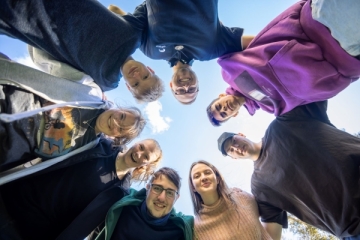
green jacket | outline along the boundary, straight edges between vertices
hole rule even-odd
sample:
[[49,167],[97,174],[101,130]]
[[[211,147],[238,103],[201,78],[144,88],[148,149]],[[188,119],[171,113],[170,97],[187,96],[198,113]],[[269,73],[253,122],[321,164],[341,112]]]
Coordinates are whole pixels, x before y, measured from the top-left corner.
[[[123,208],[125,206],[133,205],[136,206],[140,205],[146,198],[146,190],[145,188],[138,191],[134,189],[130,189],[130,194],[124,197],[112,206],[108,212],[105,221],[105,227],[100,233],[96,240],[110,240],[114,230]],[[172,222],[184,231],[185,240],[191,240],[193,235],[194,218],[191,216],[185,215],[180,212],[176,213],[175,209],[173,208],[170,214],[169,220],[174,221]]]

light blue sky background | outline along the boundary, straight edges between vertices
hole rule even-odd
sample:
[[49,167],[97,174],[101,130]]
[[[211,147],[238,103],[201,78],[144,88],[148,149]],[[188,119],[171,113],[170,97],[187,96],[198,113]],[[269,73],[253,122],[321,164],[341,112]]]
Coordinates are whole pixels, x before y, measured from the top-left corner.
[[[134,105],[140,108],[148,119],[147,127],[138,139],[153,138],[158,140],[163,150],[164,156],[161,166],[169,166],[179,171],[182,181],[181,197],[175,205],[176,209],[188,214],[192,214],[192,205],[190,199],[188,185],[188,171],[192,162],[202,159],[209,161],[219,168],[230,186],[236,186],[250,192],[250,182],[252,171],[252,162],[248,160],[237,161],[223,157],[217,148],[217,139],[223,131],[242,132],[249,138],[259,142],[269,124],[274,118],[271,114],[259,111],[252,117],[242,108],[238,117],[219,128],[215,128],[208,122],[205,111],[207,105],[220,93],[224,92],[227,85],[221,78],[219,66],[215,60],[204,62],[194,61],[193,68],[200,81],[200,91],[196,102],[189,106],[179,104],[173,97],[168,86],[172,72],[165,60],[157,61],[149,59],[143,55],[140,51],[136,51],[133,57],[151,67],[165,81],[166,89],[163,97],[158,101],[154,103],[142,105],[137,104],[126,88],[123,79],[120,83],[118,89],[106,93],[108,98],[124,106]],[[296,1],[292,0],[279,0],[275,1],[263,0],[219,0],[219,16],[224,25],[231,27],[243,27],[245,35],[255,35],[269,22],[276,16]],[[360,132],[360,119],[359,106],[360,82],[354,82],[350,87],[334,98],[330,100],[328,113],[333,123],[339,128],[344,128],[350,133]],[[25,43],[0,35],[0,51],[15,60],[28,64],[29,61]],[[102,0],[103,5],[116,4],[128,12],[132,12],[136,6],[142,2],[141,0],[120,0],[116,1]],[[139,188],[143,186],[136,184],[132,187]],[[176,26],[173,31],[177,31]]]

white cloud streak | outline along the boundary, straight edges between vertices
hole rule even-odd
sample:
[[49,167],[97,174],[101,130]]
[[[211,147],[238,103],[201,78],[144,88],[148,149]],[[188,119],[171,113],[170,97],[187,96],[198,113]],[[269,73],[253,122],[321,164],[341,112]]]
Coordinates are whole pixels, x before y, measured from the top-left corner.
[[155,101],[155,102],[148,103],[144,110],[147,117],[151,126],[152,132],[154,134],[161,133],[168,130],[170,126],[169,124],[172,120],[171,118],[167,117],[163,117],[159,114],[162,110],[162,105],[159,101]]
[[33,63],[33,62],[29,55],[26,56],[14,59],[14,61],[27,66],[30,67],[37,69],[39,68]]

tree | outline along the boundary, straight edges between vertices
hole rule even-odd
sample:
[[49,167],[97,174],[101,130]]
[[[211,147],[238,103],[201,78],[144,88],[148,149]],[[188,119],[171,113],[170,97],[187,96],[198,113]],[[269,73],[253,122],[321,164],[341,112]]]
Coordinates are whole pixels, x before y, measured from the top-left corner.
[[294,216],[295,215],[288,214],[288,230],[286,231],[290,231],[293,235],[294,234],[295,239],[308,240],[338,240],[338,238],[326,232],[307,224],[303,222]]

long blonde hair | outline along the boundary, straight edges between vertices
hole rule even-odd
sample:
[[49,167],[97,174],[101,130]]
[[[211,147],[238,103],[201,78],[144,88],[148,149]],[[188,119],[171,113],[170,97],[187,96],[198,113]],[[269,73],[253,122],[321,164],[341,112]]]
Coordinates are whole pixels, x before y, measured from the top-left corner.
[[132,175],[131,177],[132,181],[137,181],[141,182],[146,181],[150,178],[155,171],[156,168],[162,159],[162,150],[159,144],[156,140],[152,139],[146,139],[152,141],[155,143],[156,147],[159,151],[159,155],[157,159],[145,165],[138,167],[133,170]]

